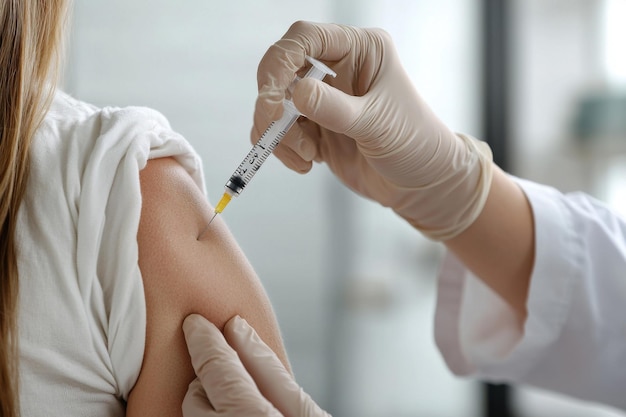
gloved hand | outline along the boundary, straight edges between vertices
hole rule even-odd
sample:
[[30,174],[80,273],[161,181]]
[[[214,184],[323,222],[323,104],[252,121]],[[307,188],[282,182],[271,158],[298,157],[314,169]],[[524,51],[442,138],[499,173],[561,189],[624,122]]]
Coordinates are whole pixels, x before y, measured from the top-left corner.
[[254,143],[270,123],[282,114],[282,101],[286,90],[296,74],[305,66],[305,54],[324,62],[337,72],[337,77],[324,80],[302,79],[292,90],[292,99],[296,107],[306,118],[295,124],[273,153],[288,166],[299,172],[308,172],[314,161],[327,163],[331,170],[351,189],[392,209],[432,239],[444,240],[458,235],[474,221],[482,209],[489,190],[492,172],[491,151],[485,143],[450,131],[436,116],[418,94],[404,70],[389,35],[385,31],[328,24],[297,22],[266,52],[258,67],[258,94],[251,137]]
[[211,323],[200,315],[192,314],[184,320],[183,329],[194,369],[198,377],[190,384],[183,403],[183,416],[188,417],[231,416],[248,417],[252,416],[293,417],[329,417],[299,386],[275,354],[260,338],[244,319],[236,316],[227,322],[224,328],[224,335]]

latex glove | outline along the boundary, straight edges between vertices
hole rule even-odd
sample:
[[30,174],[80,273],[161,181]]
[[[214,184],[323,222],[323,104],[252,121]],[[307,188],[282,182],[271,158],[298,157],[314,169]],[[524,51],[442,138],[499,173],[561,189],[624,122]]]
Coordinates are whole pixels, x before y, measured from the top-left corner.
[[432,239],[443,240],[456,236],[471,224],[482,210],[490,186],[492,170],[491,151],[485,143],[452,132],[440,121],[418,94],[404,70],[389,35],[382,30],[303,22],[297,22],[266,52],[258,67],[258,95],[251,138],[255,142],[271,121],[278,119],[282,113],[282,101],[286,90],[296,74],[305,66],[305,54],[324,62],[337,72],[337,78],[328,77],[323,81],[303,78],[292,91],[292,99],[297,109],[306,117],[292,128],[274,152],[287,166],[299,172],[309,171],[313,161],[324,162],[351,189],[394,210],[401,216]]
[[198,377],[190,384],[183,403],[183,416],[188,417],[200,417],[215,416],[330,417],[300,387],[272,350],[266,345],[244,319],[236,316],[227,322],[224,328],[224,335],[211,323],[200,315],[192,314],[184,320],[183,329],[194,369]]

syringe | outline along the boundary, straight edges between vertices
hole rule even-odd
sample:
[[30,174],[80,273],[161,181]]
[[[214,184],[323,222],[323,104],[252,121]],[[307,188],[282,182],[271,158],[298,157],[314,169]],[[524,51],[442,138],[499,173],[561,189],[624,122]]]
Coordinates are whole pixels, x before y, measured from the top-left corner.
[[[225,191],[221,199],[215,207],[213,216],[203,231],[197,238],[200,239],[218,213],[221,213],[233,197],[239,196],[269,156],[301,114],[298,111],[293,103],[290,99],[284,98],[283,103],[284,110],[282,116],[279,120],[272,122],[249,152],[229,179],[225,185]],[[303,78],[313,78],[321,80],[327,75],[336,76],[336,73],[323,63],[311,57],[306,56],[306,60],[312,65]],[[295,85],[301,78],[296,76],[294,80],[289,87],[287,91],[291,91]]]

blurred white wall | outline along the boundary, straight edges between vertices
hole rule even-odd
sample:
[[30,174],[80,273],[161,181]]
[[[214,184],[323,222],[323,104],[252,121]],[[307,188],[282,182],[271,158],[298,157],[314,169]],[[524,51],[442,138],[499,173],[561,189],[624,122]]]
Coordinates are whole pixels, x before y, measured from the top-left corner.
[[624,25],[624,16],[626,16],[626,1],[622,0],[605,0],[603,10],[601,14],[602,27],[602,43],[601,50],[603,54],[604,62],[604,67],[609,83],[622,88],[626,87],[626,55],[624,52],[624,40],[626,37],[626,28]]
[[[626,77],[620,64],[624,51],[615,47],[615,43],[624,44],[615,20],[623,21],[624,0],[514,0],[512,13],[514,17],[512,62],[512,150],[513,172],[523,177],[555,186],[564,191],[582,190],[606,201],[610,197],[606,191],[606,169],[613,155],[590,148],[584,149],[577,145],[573,130],[581,99],[594,92],[608,92],[615,87],[614,81]],[[608,10],[608,4],[617,4]]]

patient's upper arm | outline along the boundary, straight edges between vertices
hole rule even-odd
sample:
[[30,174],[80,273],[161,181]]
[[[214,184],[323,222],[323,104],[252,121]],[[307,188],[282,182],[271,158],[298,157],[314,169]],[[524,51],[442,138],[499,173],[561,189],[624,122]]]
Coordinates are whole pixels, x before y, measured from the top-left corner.
[[260,282],[223,222],[219,219],[213,222],[201,241],[196,238],[212,215],[212,209],[194,182],[184,169],[172,159],[165,158],[150,161],[145,169],[141,171],[142,209],[138,235],[139,263],[144,282],[147,312],[146,348],[140,376],[129,398],[127,412],[128,416],[139,415],[181,416],[181,404],[188,385],[194,377],[181,326],[185,317],[192,312],[201,314],[221,328],[230,317],[239,314],[252,324],[267,344],[275,350],[285,364],[287,361],[273,311]]

